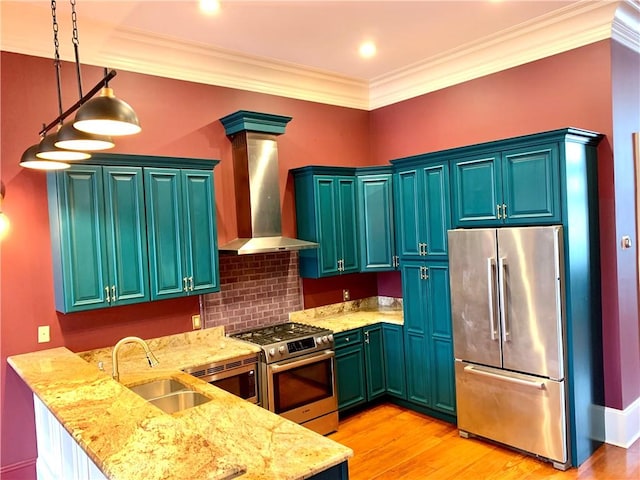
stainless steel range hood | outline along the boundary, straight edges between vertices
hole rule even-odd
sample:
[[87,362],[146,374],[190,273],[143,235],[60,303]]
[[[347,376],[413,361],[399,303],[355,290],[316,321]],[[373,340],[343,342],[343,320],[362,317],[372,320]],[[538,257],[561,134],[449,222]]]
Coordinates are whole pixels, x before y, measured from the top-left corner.
[[282,236],[279,182],[278,155],[276,135],[284,132],[284,127],[291,118],[253,112],[241,111],[221,119],[232,142],[238,238],[218,248],[222,252],[239,254],[252,254],[318,248],[317,243]]

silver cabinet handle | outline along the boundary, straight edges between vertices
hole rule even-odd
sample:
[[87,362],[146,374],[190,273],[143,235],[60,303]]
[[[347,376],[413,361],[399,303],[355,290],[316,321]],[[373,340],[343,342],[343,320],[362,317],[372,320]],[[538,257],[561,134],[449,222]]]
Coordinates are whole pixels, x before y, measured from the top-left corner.
[[107,303],[111,303],[110,293],[110,289],[107,285],[105,288],[106,296],[106,301]]
[[429,272],[428,267],[424,266],[426,267],[422,267],[424,268],[424,279],[428,279],[429,277]]
[[190,276],[189,279],[189,290],[192,291],[194,290],[194,287],[193,276]]
[[497,219],[501,219],[502,218],[501,213],[501,211],[502,205],[498,204],[497,207]]
[[427,278],[428,280],[428,268],[424,266],[420,266],[420,279],[426,280]]
[[506,219],[507,217],[507,205],[503,203],[502,206],[503,214],[503,218]]
[[370,343],[369,336],[369,331],[365,331],[364,334],[365,332],[365,343],[368,344]]
[[112,293],[111,297],[113,302],[116,302],[117,298],[116,293],[116,287],[114,284],[111,288]]
[[188,281],[187,277],[183,277],[183,291],[187,292],[188,291],[188,287],[187,283]]
[[496,262],[495,258],[492,257],[487,259],[487,270],[488,292],[488,297],[489,315],[491,335],[491,340],[496,340],[498,335],[498,327],[496,319],[495,298]]

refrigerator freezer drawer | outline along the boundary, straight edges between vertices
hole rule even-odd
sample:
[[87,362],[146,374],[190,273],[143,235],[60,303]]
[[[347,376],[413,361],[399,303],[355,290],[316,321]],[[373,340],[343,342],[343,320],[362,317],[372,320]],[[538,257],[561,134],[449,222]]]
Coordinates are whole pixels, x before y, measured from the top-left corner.
[[563,380],[559,382],[521,374],[516,374],[498,369],[475,365],[456,360],[456,387],[458,428],[463,431],[493,440],[551,460],[561,465],[568,462],[565,405],[565,385]]

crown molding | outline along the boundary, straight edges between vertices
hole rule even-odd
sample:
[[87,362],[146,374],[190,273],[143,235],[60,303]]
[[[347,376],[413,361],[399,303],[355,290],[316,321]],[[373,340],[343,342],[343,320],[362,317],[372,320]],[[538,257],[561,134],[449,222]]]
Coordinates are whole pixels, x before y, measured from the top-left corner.
[[579,2],[487,37],[482,42],[474,42],[372,80],[370,84],[370,110],[382,107],[434,91],[586,45],[610,37],[612,20],[620,2],[612,2],[608,0],[601,0],[596,2],[590,1]]
[[[373,110],[434,91],[609,38],[612,38],[640,52],[639,26],[640,8],[637,0],[614,1],[606,0],[584,0],[468,44],[376,78],[369,82],[295,64],[241,54],[196,43],[179,42],[174,38],[123,28],[112,30],[109,26],[87,21],[83,21],[83,29],[90,29],[92,33],[81,45],[82,63],[170,78],[364,110]],[[49,27],[36,30],[37,34],[4,21],[0,49],[12,52],[51,58]],[[74,61],[72,49],[65,51],[61,45],[62,60]]]

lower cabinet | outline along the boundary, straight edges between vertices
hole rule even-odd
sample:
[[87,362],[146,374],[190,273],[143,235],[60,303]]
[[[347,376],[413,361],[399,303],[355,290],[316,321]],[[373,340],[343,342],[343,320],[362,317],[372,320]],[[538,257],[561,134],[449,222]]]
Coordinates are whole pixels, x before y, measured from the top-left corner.
[[376,324],[335,334],[336,372],[336,379],[339,411],[344,411],[366,403],[387,394],[400,398],[406,398],[402,326],[390,324]]

